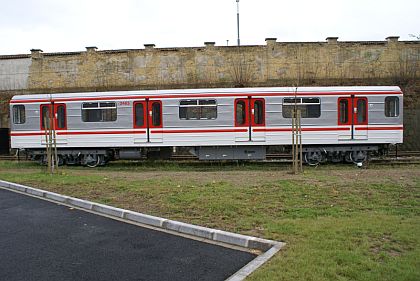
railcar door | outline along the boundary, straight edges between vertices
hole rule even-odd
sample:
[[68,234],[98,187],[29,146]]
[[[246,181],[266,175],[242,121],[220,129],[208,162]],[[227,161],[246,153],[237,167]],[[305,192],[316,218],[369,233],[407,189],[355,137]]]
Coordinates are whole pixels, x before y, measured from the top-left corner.
[[153,101],[148,101],[147,106],[149,114],[148,119],[148,120],[149,142],[156,143],[156,142],[160,143],[163,142],[163,136],[162,129],[163,125],[162,116],[162,102],[158,100],[151,100]]
[[137,101],[133,103],[133,110],[134,116],[133,120],[134,134],[134,143],[144,143],[148,142],[148,136],[147,121],[147,116],[146,101]]
[[134,102],[133,108],[134,116],[134,143],[147,143],[162,142],[162,129],[163,125],[162,120],[162,102],[158,100],[153,100],[145,99],[147,100]]
[[265,131],[259,127],[265,127],[265,100],[262,98],[255,98],[250,97],[246,98],[239,98],[235,100],[235,116],[234,120],[235,126],[235,141],[238,142],[261,141],[265,141]]
[[[66,105],[61,103],[51,103],[47,104],[42,104],[40,107],[40,128],[43,133],[48,134],[50,129],[55,130],[56,138],[56,144],[59,145],[67,144],[67,133],[66,135],[67,127],[67,122]],[[46,144],[46,137],[44,134],[41,138],[41,144],[44,145]]]
[[368,101],[366,97],[356,97],[352,95],[351,97],[340,97],[338,100],[338,126],[345,126],[349,128],[349,130],[340,131],[339,140],[364,140],[368,138]]

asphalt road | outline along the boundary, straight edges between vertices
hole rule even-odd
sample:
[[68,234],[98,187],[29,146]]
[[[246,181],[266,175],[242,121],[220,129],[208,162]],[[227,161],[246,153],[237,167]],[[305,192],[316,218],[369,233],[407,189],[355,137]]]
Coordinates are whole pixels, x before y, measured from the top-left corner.
[[224,280],[256,257],[249,253],[234,250],[128,224],[24,195],[0,189],[0,280],[15,281],[99,280],[103,281],[108,280]]

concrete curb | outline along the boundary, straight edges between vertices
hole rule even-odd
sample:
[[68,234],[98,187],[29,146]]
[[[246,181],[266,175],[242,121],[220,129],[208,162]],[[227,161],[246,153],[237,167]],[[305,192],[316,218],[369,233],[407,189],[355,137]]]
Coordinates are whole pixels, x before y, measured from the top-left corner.
[[253,260],[246,265],[233,275],[227,279],[225,280],[228,281],[241,281],[243,280],[262,265],[276,254],[285,244],[285,243],[280,242],[276,242],[271,248],[262,254],[258,256]]
[[89,201],[63,195],[31,187],[0,180],[0,187],[11,190],[29,194],[33,196],[43,198],[90,211],[125,220],[155,227],[213,241],[241,247],[249,249],[262,251],[263,253],[245,266],[227,280],[232,281],[237,281],[245,279],[249,275],[278,252],[285,244],[285,243],[253,237],[199,226],[148,215]]

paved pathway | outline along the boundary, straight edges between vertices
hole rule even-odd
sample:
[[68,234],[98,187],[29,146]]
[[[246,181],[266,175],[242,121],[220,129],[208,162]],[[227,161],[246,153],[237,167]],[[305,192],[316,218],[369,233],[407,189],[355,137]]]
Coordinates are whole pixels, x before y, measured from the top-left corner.
[[28,196],[0,189],[0,280],[16,281],[83,280],[119,280],[224,280],[256,257],[252,254],[192,240],[162,232],[148,229],[125,223]]

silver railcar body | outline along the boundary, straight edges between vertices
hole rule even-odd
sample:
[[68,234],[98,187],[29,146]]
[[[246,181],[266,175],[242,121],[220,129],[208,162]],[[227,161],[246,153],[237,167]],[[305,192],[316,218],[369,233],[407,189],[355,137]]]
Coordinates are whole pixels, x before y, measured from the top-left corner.
[[104,148],[191,147],[266,146],[291,145],[292,137],[292,120],[290,116],[290,106],[297,104],[305,112],[301,119],[302,129],[302,142],[304,146],[313,145],[371,145],[403,143],[403,93],[399,87],[309,87],[289,88],[285,87],[261,88],[211,89],[158,90],[138,91],[98,92],[14,96],[10,102],[11,122],[11,147],[18,149],[45,149],[45,130],[43,122],[43,112],[54,112],[53,118],[57,136],[57,148],[62,149],[85,148]]

